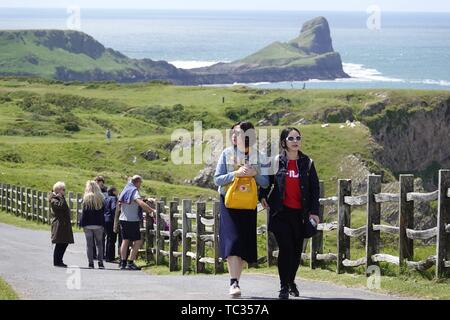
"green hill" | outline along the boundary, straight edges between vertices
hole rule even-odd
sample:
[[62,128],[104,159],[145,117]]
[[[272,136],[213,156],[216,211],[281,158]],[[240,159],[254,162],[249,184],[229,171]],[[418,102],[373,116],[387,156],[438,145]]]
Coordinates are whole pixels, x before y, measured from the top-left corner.
[[186,71],[178,69],[164,61],[153,61],[149,59],[138,60],[129,58],[118,52],[105,47],[90,36],[82,32],[66,30],[5,30],[0,32],[0,75],[16,75],[37,76],[65,80],[114,80],[122,82],[133,82],[147,80],[164,80],[179,84],[192,83],[194,78]]
[[[428,148],[428,159],[423,168],[406,168],[408,162],[391,148],[391,139],[401,146],[403,139],[409,139],[409,135],[396,135],[395,126],[402,128],[410,122],[413,129],[416,116],[424,126],[423,116],[431,121],[448,121],[449,92],[425,91],[361,90],[262,90],[243,87],[220,88],[206,87],[181,87],[158,84],[68,83],[41,80],[5,78],[0,81],[0,181],[48,189],[55,180],[66,179],[71,188],[82,191],[84,181],[98,174],[104,174],[111,183],[122,185],[127,175],[139,173],[145,177],[147,192],[168,196],[216,196],[215,190],[196,187],[190,182],[204,165],[174,165],[170,160],[172,130],[179,128],[192,129],[194,120],[202,120],[204,127],[226,129],[236,120],[248,119],[262,127],[280,127],[306,121],[307,125],[300,126],[305,137],[304,150],[315,159],[321,179],[325,181],[327,194],[334,194],[337,178],[348,178],[349,173],[340,171],[340,164],[349,154],[355,154],[366,162],[373,172],[384,172],[386,182],[400,171],[414,172],[433,181],[439,167],[447,167],[448,147],[445,152],[435,152],[432,148],[440,148],[449,142],[441,136],[446,134],[449,126],[428,126],[436,138],[413,145],[407,142],[410,148],[419,148],[419,152],[409,153],[411,166],[420,158],[420,149]],[[149,150],[157,152],[160,158],[152,161],[145,160],[142,153]],[[341,128],[341,124],[347,120],[360,120],[365,125]],[[109,145],[104,137],[106,128],[110,128],[114,137]],[[401,159],[402,170],[390,165],[391,158]],[[390,98],[381,111],[378,105],[381,96]],[[414,106],[420,102],[429,102],[427,107]],[[422,134],[414,139],[426,139],[430,134]],[[324,121],[331,124],[327,129],[320,126]],[[385,162],[387,152],[391,157]]]

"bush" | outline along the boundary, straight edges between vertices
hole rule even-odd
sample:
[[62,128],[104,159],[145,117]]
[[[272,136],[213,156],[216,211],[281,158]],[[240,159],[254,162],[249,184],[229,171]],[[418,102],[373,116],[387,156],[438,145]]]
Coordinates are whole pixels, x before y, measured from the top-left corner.
[[237,121],[241,120],[244,116],[247,116],[249,111],[248,108],[244,107],[239,107],[241,108],[236,107],[232,108],[230,107],[225,109],[225,113],[226,117],[230,119],[230,120]]
[[23,161],[20,155],[20,154],[17,153],[12,151],[7,151],[5,152],[0,154],[0,160],[3,161],[15,163],[23,163]]

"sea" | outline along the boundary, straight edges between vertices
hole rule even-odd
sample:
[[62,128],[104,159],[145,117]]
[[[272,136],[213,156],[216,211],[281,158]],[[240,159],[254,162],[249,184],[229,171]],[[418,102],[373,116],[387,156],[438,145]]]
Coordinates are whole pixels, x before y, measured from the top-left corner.
[[345,89],[354,88],[394,88],[450,90],[450,13],[430,13],[382,12],[374,18],[373,13],[361,12],[264,11],[217,11],[110,9],[59,8],[52,9],[0,8],[0,29],[77,29],[92,36],[106,46],[119,51],[132,58],[147,58],[167,61],[178,67],[187,69],[211,65],[220,62],[230,62],[247,56],[275,41],[288,41],[298,36],[303,23],[312,18],[322,15],[329,20],[334,49],[341,54],[344,69],[352,78],[329,81],[312,80],[305,82],[254,83],[247,85],[264,88],[300,88],[304,85],[309,88]]

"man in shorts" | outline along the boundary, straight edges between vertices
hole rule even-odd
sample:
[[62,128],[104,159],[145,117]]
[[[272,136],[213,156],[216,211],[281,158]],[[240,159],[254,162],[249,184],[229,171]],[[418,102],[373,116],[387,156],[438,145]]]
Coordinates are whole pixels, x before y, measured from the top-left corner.
[[[134,262],[137,257],[139,249],[141,248],[143,242],[141,238],[140,225],[143,218],[143,211],[151,214],[154,210],[144,202],[139,193],[139,189],[142,183],[142,177],[135,175],[122,191],[119,197],[120,212],[119,221],[122,238],[122,242],[120,250],[121,261],[119,266],[122,270],[126,269],[133,270],[141,270]],[[132,247],[129,260],[127,262],[128,249],[131,243]]]

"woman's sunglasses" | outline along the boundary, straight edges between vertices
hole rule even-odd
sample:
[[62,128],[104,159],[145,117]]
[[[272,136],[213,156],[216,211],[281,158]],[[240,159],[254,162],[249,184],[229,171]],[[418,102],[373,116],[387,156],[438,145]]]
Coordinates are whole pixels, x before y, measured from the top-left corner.
[[303,137],[299,136],[294,137],[290,136],[285,139],[290,142],[296,141],[300,141],[303,139],[301,138]]

